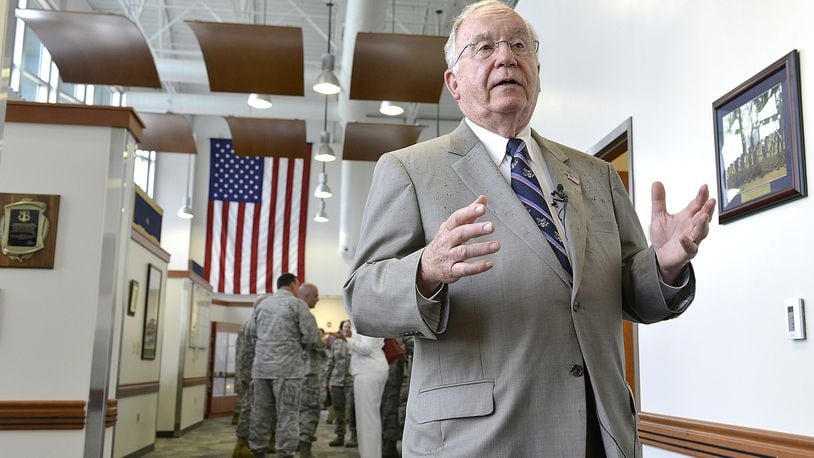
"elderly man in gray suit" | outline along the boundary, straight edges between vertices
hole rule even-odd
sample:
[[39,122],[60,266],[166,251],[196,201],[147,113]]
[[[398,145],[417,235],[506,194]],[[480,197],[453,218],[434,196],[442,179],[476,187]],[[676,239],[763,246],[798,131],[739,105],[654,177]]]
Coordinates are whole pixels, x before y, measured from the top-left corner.
[[675,317],[685,310],[694,296],[694,277],[690,262],[706,234],[715,203],[704,185],[685,209],[673,215],[666,212],[664,186],[654,182],[650,247],[618,174],[607,163],[544,138],[528,128],[539,91],[538,42],[530,24],[501,2],[487,1],[467,6],[455,22],[446,49],[445,83],[466,117],[453,133],[380,157],[366,206],[353,272],[345,285],[346,305],[359,332],[371,336],[416,335],[414,361],[402,449],[405,456],[484,457],[641,457],[634,399],[624,379],[622,318],[648,324]]

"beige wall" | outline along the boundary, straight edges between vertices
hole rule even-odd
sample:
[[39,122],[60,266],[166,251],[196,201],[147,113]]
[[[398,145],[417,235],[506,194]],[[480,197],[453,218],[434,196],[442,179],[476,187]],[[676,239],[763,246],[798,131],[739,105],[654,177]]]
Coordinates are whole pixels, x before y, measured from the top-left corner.
[[320,296],[320,299],[312,311],[316,319],[318,326],[327,332],[338,331],[339,322],[349,318],[344,308],[344,303],[341,296],[330,295],[328,296]]

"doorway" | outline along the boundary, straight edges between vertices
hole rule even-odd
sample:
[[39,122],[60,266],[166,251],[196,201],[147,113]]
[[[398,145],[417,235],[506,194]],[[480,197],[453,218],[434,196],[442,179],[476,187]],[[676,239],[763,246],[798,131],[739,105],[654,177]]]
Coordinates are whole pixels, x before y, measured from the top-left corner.
[[232,415],[237,398],[235,391],[235,357],[237,336],[240,330],[240,325],[232,323],[212,322],[210,346],[211,350],[208,370],[209,382],[207,396],[206,418]]
[[[632,136],[632,118],[629,117],[586,152],[610,163],[618,173],[632,201],[633,201],[633,176],[632,169],[633,165]],[[625,378],[636,396],[636,402],[639,403],[638,368],[638,344],[637,325],[624,319],[623,324],[623,330],[625,357]]]

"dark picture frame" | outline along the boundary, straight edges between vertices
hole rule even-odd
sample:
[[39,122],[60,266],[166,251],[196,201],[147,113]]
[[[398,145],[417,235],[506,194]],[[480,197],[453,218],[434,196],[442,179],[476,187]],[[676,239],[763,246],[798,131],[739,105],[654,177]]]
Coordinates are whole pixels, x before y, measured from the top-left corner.
[[147,281],[145,292],[145,307],[142,346],[141,359],[146,360],[154,360],[157,349],[157,343],[159,332],[159,313],[162,282],[162,270],[152,264],[148,264]]
[[798,51],[794,50],[713,103],[713,109],[718,191],[719,225],[807,195],[806,183]]
[[138,294],[139,292],[139,285],[138,281],[131,279],[129,283],[128,305],[126,312],[128,316],[135,316],[136,314]]

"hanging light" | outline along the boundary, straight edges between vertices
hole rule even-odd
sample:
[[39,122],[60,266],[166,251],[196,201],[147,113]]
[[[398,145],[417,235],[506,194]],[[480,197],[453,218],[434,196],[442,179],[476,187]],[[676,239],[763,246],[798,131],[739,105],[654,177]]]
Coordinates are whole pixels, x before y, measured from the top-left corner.
[[322,71],[316,80],[313,86],[313,90],[320,94],[331,95],[339,93],[341,90],[338,79],[334,73],[335,60],[334,56],[331,52],[331,40],[332,10],[333,2],[326,2],[329,10],[328,26],[327,45],[327,53],[322,55]]
[[338,80],[334,73],[334,56],[329,53],[322,54],[322,71],[313,85],[313,90],[321,94],[328,95],[332,95],[341,92],[341,88]]
[[325,201],[321,199],[320,207],[319,211],[317,213],[314,217],[314,221],[317,222],[325,222],[329,221],[326,211],[325,206],[326,208]]
[[327,175],[324,171],[319,176],[319,183],[314,193],[315,197],[323,199],[332,197],[332,192],[330,188],[327,183]]
[[390,101],[382,101],[379,110],[382,114],[390,116],[396,116],[400,115],[404,113],[404,108]]
[[186,184],[184,197],[182,200],[182,206],[179,210],[177,214],[179,218],[185,219],[189,219],[193,218],[192,201],[191,197],[190,184],[190,180],[192,164],[192,155],[188,155],[188,160],[187,175]]
[[248,98],[247,103],[250,107],[258,109],[269,109],[272,105],[271,98],[269,95],[263,94],[251,93]]
[[194,215],[193,215],[191,203],[191,197],[187,195],[183,197],[182,206],[179,210],[177,214],[179,218],[186,219],[192,219]]
[[314,157],[314,160],[324,162],[330,162],[336,160],[336,156],[333,150],[330,145],[331,137],[330,132],[324,130],[321,134],[321,138],[320,145]]

